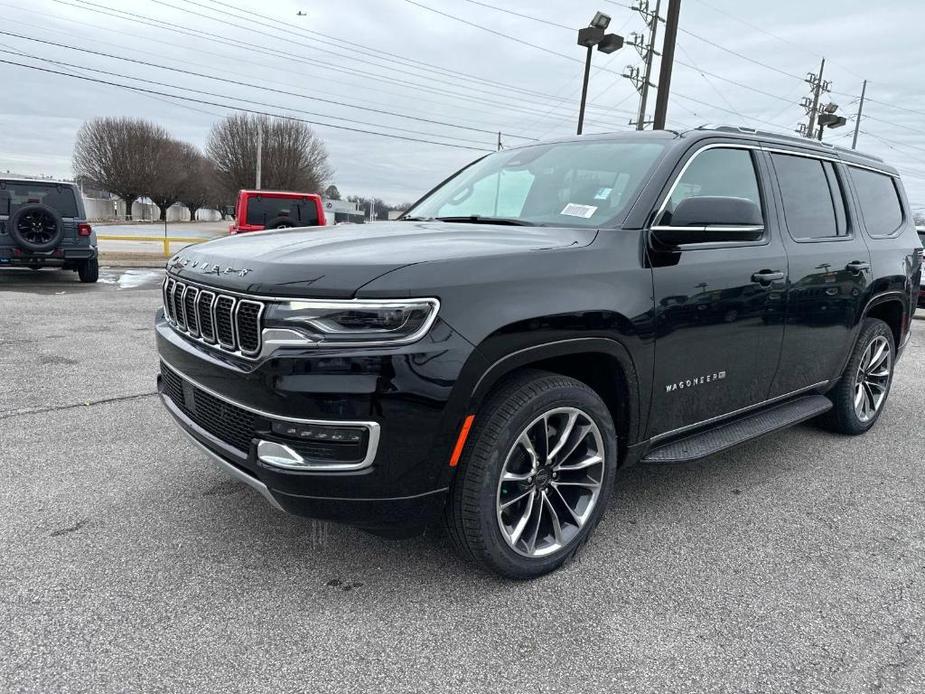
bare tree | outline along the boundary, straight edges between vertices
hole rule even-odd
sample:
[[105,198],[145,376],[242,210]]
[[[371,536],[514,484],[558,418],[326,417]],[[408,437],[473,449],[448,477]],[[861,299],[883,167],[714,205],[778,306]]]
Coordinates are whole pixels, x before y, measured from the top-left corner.
[[148,196],[160,208],[160,221],[166,221],[167,211],[173,204],[180,201],[193,173],[189,167],[192,157],[190,150],[195,150],[191,145],[172,139],[167,139],[162,144],[157,159],[157,169],[155,177],[148,192]]
[[336,185],[332,184],[325,189],[324,194],[325,197],[332,200],[341,200],[341,195]]
[[84,123],[77,135],[73,158],[73,166],[75,175],[93,183],[97,187],[115,194],[125,202],[125,218],[131,219],[133,202],[140,196],[149,194],[154,189],[164,149],[164,143],[169,140],[168,133],[162,127],[141,119],[123,118],[99,118]]
[[256,160],[258,125],[262,130],[261,178],[263,188],[304,192],[320,192],[333,174],[324,145],[309,126],[299,121],[244,114],[238,114],[229,117],[213,126],[207,145],[207,152],[215,167],[218,180],[229,192],[253,187],[256,179]]
[[[179,200],[189,209],[191,221],[195,219],[196,212],[200,209],[214,204],[216,197],[216,185],[214,168],[211,163],[197,148],[190,145],[184,145],[184,168],[188,174],[185,178]],[[224,207],[223,203],[217,207],[224,217],[224,211],[218,207]]]

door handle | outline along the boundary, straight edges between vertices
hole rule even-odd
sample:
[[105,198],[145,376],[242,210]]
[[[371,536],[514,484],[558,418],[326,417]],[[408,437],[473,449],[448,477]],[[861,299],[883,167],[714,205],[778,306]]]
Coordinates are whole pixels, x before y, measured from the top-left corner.
[[846,269],[851,272],[859,274],[870,269],[870,263],[862,261],[854,261],[847,264]]
[[769,284],[775,281],[783,280],[785,276],[783,272],[781,271],[762,270],[762,271],[754,273],[751,277],[752,282],[763,284]]

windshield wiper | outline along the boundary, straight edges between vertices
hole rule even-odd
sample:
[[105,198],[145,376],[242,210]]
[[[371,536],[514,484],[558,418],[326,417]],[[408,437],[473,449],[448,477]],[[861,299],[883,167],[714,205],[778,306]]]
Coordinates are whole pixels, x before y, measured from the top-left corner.
[[516,226],[536,226],[534,223],[512,218],[495,217],[476,215],[471,215],[467,216],[435,217],[436,220],[444,222],[462,223],[507,225]]
[[434,217],[416,216],[414,217],[401,217],[398,221],[434,221]]

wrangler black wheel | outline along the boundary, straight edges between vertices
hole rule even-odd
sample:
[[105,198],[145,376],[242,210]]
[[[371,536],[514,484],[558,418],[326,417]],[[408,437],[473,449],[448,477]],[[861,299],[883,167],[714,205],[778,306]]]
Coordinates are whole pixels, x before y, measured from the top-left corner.
[[42,252],[55,249],[63,238],[63,224],[60,215],[52,208],[42,204],[29,204],[21,207],[12,216],[8,227],[10,236],[17,245],[26,250],[36,252]]
[[615,428],[606,405],[592,389],[577,380],[547,372],[531,371],[522,373],[501,387],[479,411],[446,509],[449,534],[460,553],[509,578],[531,578],[550,572],[568,561],[587,540],[605,510],[613,483],[617,461]]
[[82,261],[78,264],[77,269],[79,280],[83,283],[93,283],[97,282],[99,275],[99,265],[97,257],[88,260]]

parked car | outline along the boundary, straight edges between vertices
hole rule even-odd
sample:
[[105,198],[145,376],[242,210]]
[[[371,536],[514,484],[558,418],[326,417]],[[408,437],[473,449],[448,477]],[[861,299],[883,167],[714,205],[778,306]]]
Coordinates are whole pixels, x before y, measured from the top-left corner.
[[93,229],[87,221],[81,194],[77,186],[71,183],[42,180],[14,179],[0,177],[0,267],[25,267],[37,270],[44,268],[58,268],[76,271],[81,282],[92,283],[97,281],[99,273],[97,241]]
[[289,192],[253,190],[240,190],[235,207],[234,222],[230,225],[229,234],[236,234],[244,232],[325,225],[325,216],[320,196],[316,194]]
[[298,231],[213,241],[182,252],[169,261],[156,326],[162,401],[184,433],[227,472],[260,492],[273,506],[295,514],[348,523],[385,534],[414,533],[441,517],[458,552],[508,577],[531,578],[560,567],[586,542],[608,504],[619,468],[637,463],[666,464],[697,460],[759,436],[814,418],[843,435],[863,434],[882,416],[898,358],[907,344],[921,276],[922,252],[899,174],[879,159],[794,138],[735,128],[586,136],[504,150],[472,163],[429,192],[398,221],[319,234]]

